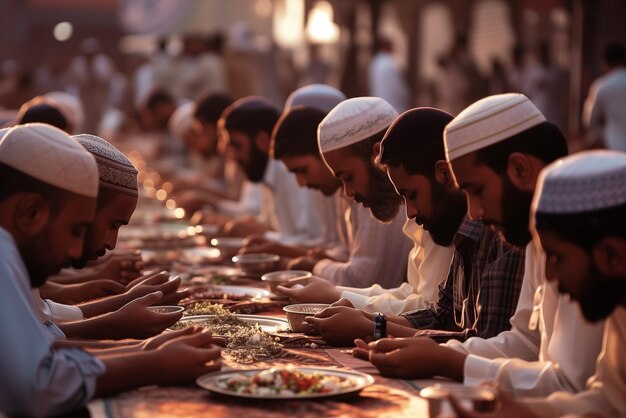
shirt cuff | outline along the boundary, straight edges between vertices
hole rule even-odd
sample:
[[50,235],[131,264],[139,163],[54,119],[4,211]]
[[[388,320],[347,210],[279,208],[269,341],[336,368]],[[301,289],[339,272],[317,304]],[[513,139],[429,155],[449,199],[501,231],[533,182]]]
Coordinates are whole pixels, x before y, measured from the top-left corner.
[[478,356],[470,354],[466,358],[464,365],[464,384],[468,386],[478,386],[484,383],[492,383],[496,377],[501,364],[497,359],[488,359]]
[[369,296],[357,294],[352,292],[346,291],[342,291],[340,298],[349,300],[353,305],[357,309],[366,309],[369,300]]
[[63,355],[67,361],[71,361],[76,365],[77,369],[81,376],[85,389],[85,398],[81,404],[85,404],[94,397],[96,391],[97,379],[105,373],[106,367],[102,361],[90,354],[82,350],[74,348],[65,349],[57,350],[57,352]]

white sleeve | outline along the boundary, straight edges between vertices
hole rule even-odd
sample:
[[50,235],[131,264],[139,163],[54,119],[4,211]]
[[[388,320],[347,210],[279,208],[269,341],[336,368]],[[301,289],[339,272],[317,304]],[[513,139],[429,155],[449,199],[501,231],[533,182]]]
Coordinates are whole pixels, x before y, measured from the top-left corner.
[[[445,344],[470,355],[466,359],[464,370],[464,384],[475,385],[488,382],[496,382],[504,388],[518,396],[544,396],[557,390],[576,391],[582,390],[588,377],[592,375],[596,357],[599,352],[602,327],[586,324],[575,304],[566,302],[558,293],[554,287],[543,282],[543,257],[537,257],[530,246],[527,250],[525,276],[516,314],[511,318],[512,329],[489,339],[472,338],[461,344],[453,340]],[[533,295],[538,284],[544,288],[539,327],[532,331],[528,326],[533,308]]]
[[327,259],[317,263],[313,269],[313,273],[338,285],[351,286],[360,288],[377,284],[385,288],[392,288],[401,284],[406,278],[406,266],[405,262],[398,263],[397,259],[406,260],[411,244],[410,240],[406,237],[402,230],[405,219],[404,213],[399,213],[392,222],[384,224],[375,220],[367,210],[357,209],[354,215],[350,243],[350,256],[348,262],[339,262]]

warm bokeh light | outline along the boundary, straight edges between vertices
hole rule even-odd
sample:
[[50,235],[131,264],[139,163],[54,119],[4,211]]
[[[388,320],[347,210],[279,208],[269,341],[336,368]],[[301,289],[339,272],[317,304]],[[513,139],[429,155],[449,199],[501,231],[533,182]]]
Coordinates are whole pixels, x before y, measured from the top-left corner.
[[165,190],[161,189],[159,189],[156,193],[156,198],[161,201],[162,201],[166,200],[167,196],[167,192]]
[[333,20],[333,9],[331,4],[326,1],[318,1],[313,7],[310,13],[306,28],[307,37],[311,43],[335,43],[339,38],[339,29]]
[[70,39],[73,33],[73,27],[71,23],[67,22],[61,22],[54,26],[53,35],[56,40],[62,42],[66,41]]
[[180,219],[184,218],[185,214],[185,210],[182,208],[176,208],[174,212],[175,217],[179,219]]
[[176,208],[176,204],[175,200],[170,198],[171,199],[167,199],[166,204],[166,208],[172,210],[173,210]]

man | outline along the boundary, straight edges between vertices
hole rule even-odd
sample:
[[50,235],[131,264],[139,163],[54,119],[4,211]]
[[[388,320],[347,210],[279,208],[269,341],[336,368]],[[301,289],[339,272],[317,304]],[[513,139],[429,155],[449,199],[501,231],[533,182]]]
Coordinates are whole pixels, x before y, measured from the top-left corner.
[[[512,329],[490,339],[472,338],[462,344],[452,341],[446,346],[439,346],[429,339],[397,340],[383,340],[368,347],[361,341],[355,355],[366,357],[372,349],[371,361],[387,374],[406,377],[445,376],[473,385],[485,382],[496,382],[516,395],[543,396],[556,390],[581,391],[591,373],[600,348],[602,325],[591,326],[583,320],[577,305],[559,296],[555,287],[545,283],[543,268],[544,262],[530,243],[527,247],[524,280],[517,309],[511,320]],[[546,165],[567,153],[566,140],[556,126],[548,122],[530,100],[521,94],[502,94],[488,97],[473,104],[456,117],[445,129],[446,154],[458,184],[467,194],[471,216],[499,228],[508,242],[520,246],[530,242],[529,219],[531,201],[539,173]]]
[[273,105],[263,98],[257,97],[247,97],[237,101],[227,108],[222,115],[218,124],[225,138],[228,153],[241,166],[249,180],[254,183],[263,183],[264,190],[261,208],[262,223],[235,224],[226,227],[232,235],[245,236],[261,232],[267,238],[289,244],[312,244],[319,238],[320,224],[319,216],[314,211],[311,204],[312,192],[299,188],[294,178],[288,172],[282,163],[274,160],[269,156],[272,131],[280,115]]
[[171,384],[187,382],[201,374],[219,369],[220,350],[211,344],[213,340],[208,333],[191,331],[161,338],[145,350],[98,359],[79,349],[57,348],[55,340],[41,325],[31,301],[30,288],[42,285],[46,279],[81,256],[84,242],[84,233],[94,216],[98,189],[98,171],[93,157],[79,143],[57,128],[41,124],[31,124],[11,128],[0,141],[0,232],[0,315],[14,320],[0,320],[0,332],[3,337],[0,341],[0,413],[10,415],[49,416],[62,414],[85,404],[92,397],[149,384]]
[[[595,376],[588,381],[586,390],[576,394],[556,392],[545,398],[524,399],[525,407],[508,399],[500,407],[496,414],[490,413],[490,417],[535,416],[527,407],[542,417],[554,417],[570,414],[610,417],[626,415],[626,364],[622,356],[626,323],[626,270],[623,263],[626,258],[626,225],[623,221],[626,211],[626,154],[614,152],[594,151],[577,154],[558,161],[543,169],[534,198],[532,219],[534,236],[546,254],[546,278],[557,283],[560,291],[578,302],[586,319],[593,322],[608,318],[604,336],[603,349],[598,361]],[[464,411],[460,408],[461,416],[483,416]]]
[[[454,184],[445,157],[442,136],[444,127],[453,117],[439,109],[419,108],[404,113],[389,127],[381,145],[380,161],[384,164],[399,194],[404,197],[407,210],[407,217],[429,231],[435,243],[441,246],[453,246],[455,254],[446,280],[440,287],[437,302],[424,309],[403,313],[401,317],[389,318],[393,323],[386,329],[390,335],[426,335],[441,341],[452,339],[464,340],[473,335],[492,336],[509,328],[509,319],[515,310],[523,273],[523,251],[508,244],[481,223],[466,218],[467,207],[464,195]],[[345,335],[368,337],[374,325],[358,319],[352,310],[353,321],[348,321],[349,308],[337,307],[321,313],[309,321],[320,326],[322,335],[332,334],[340,327]],[[407,329],[399,329],[396,324],[412,327]]]
[[584,108],[583,121],[588,127],[595,143],[601,143],[607,148],[626,152],[626,115],[625,111],[626,107],[625,99],[626,95],[626,48],[621,44],[616,43],[607,46],[604,56],[604,60],[607,73],[592,83]]
[[[168,281],[168,274],[159,274],[141,281],[121,294],[76,306],[63,305],[48,299],[44,301],[40,298],[38,290],[34,290],[34,301],[39,306],[42,320],[50,320],[58,324],[67,336],[77,336],[85,338],[117,338],[150,336],[163,330],[179,319],[179,315],[164,315],[151,312],[136,299],[159,290],[166,296],[161,303],[175,303],[189,294],[185,291],[177,292],[181,279]],[[95,218],[86,230],[85,243],[81,257],[72,263],[73,268],[81,269],[88,264],[116,248],[118,229],[128,223],[136,207],[138,198],[137,171],[129,160],[119,151],[105,140],[94,135],[83,134],[73,137],[95,157],[99,174],[99,190]],[[41,288],[43,294],[55,290],[58,296],[63,285],[44,284]],[[91,320],[60,324],[64,322],[80,320],[102,315]],[[133,303],[125,307],[128,302]]]
[[321,158],[317,144],[317,128],[327,112],[311,107],[298,106],[289,110],[280,117],[273,134],[273,157],[283,162],[289,171],[295,175],[299,185],[320,191],[323,195],[333,199],[336,210],[336,230],[342,238],[343,245],[319,251],[315,254],[303,256],[294,260],[289,264],[290,268],[307,270],[335,284],[359,287],[366,287],[377,283],[389,287],[401,283],[405,277],[405,266],[396,262],[397,248],[385,244],[397,240],[401,242],[407,241],[402,232],[402,223],[398,222],[389,225],[381,223],[374,219],[366,209],[350,203],[341,195],[340,182],[327,168]]

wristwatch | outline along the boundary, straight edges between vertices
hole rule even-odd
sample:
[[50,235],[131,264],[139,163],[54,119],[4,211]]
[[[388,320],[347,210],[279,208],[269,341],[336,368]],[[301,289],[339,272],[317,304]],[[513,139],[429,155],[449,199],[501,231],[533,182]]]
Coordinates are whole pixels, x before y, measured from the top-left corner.
[[387,333],[386,331],[387,323],[387,319],[384,314],[380,312],[376,312],[373,316],[374,327],[373,334],[373,340],[377,340],[386,337]]

